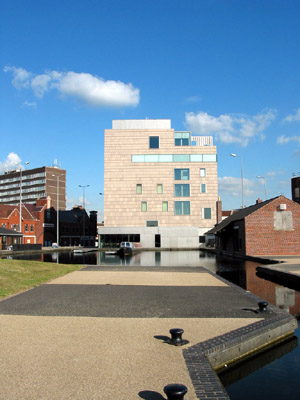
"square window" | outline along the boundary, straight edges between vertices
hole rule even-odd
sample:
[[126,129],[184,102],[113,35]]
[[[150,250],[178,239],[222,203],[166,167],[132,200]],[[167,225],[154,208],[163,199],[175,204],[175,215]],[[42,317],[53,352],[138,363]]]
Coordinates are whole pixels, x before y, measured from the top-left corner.
[[162,210],[163,212],[167,212],[168,210],[168,201],[163,201],[162,204]]
[[157,192],[158,194],[162,194],[163,192],[163,184],[157,184]]
[[206,169],[204,168],[200,168],[200,177],[206,177]]
[[136,184],[136,193],[138,194],[142,194],[142,184]]
[[143,201],[142,203],[141,201],[141,210],[142,212],[146,212],[147,210],[147,202]]
[[189,197],[190,195],[190,185],[188,184],[175,184],[174,191],[174,196],[177,197]]
[[190,215],[190,202],[188,201],[175,201],[174,204],[175,215]]
[[149,139],[149,148],[154,149],[158,149],[159,147],[159,136],[150,136]]
[[174,179],[177,180],[189,180],[189,169],[174,169]]
[[204,219],[211,219],[211,208],[203,208],[202,211],[203,209],[202,215]]

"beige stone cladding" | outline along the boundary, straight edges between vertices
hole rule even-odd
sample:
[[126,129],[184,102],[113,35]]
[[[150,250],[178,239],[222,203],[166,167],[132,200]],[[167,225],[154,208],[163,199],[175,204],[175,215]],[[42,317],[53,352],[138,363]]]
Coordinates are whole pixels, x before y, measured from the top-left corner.
[[[216,155],[216,147],[211,145],[201,146],[174,146],[174,129],[132,129],[129,124],[129,129],[105,129],[105,156],[104,191],[105,195],[104,212],[104,227],[111,227],[145,227],[148,221],[158,221],[158,226],[164,227],[179,226],[191,226],[205,228],[213,227],[216,222],[216,202],[218,197],[217,176],[217,162],[132,162],[132,155],[186,155],[211,154]],[[190,215],[175,215],[174,201],[190,201]],[[190,184],[190,197],[174,197],[174,184]],[[189,180],[174,180],[174,169],[189,169]],[[159,148],[149,148],[149,136],[159,136]],[[203,219],[203,208],[211,208],[211,219]],[[206,184],[206,193],[200,193],[201,184]],[[205,168],[205,177],[200,177],[200,168]],[[147,211],[142,211],[142,202],[147,202]],[[168,202],[168,210],[163,212],[163,202]],[[137,193],[137,185],[141,185],[141,193]],[[162,193],[158,193],[159,189],[157,185],[162,185]]]

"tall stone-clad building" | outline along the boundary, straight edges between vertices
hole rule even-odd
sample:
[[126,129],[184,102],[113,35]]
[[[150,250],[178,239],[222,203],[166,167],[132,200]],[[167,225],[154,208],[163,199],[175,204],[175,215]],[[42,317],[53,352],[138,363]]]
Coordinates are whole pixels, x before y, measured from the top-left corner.
[[15,205],[20,204],[20,182],[21,184],[21,194],[22,202],[28,204],[35,204],[38,199],[50,196],[51,198],[53,207],[57,210],[57,203],[59,203],[59,210],[66,210],[66,170],[55,167],[44,167],[19,171],[9,171],[0,176],[0,204],[6,204]]
[[192,136],[190,132],[177,132],[171,128],[171,120],[113,120],[111,129],[105,130],[104,202],[104,227],[99,229],[101,245],[110,245],[125,240],[140,242],[143,247],[186,248],[199,247],[199,237],[216,224],[216,203],[218,199],[217,172],[217,159],[216,148],[213,144],[213,138],[206,136]]

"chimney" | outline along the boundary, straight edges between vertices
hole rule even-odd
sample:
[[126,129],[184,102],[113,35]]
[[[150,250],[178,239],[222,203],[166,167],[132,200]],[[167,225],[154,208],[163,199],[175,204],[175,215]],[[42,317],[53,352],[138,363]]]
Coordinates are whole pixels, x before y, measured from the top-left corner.
[[50,196],[48,196],[47,199],[47,209],[48,209],[52,207],[52,200]]
[[218,197],[218,201],[216,203],[216,213],[217,219],[216,217],[217,221],[216,222],[217,224],[221,222],[222,220],[222,200],[221,202],[220,197]]
[[256,201],[256,204],[262,203],[262,199],[260,198],[259,197]]

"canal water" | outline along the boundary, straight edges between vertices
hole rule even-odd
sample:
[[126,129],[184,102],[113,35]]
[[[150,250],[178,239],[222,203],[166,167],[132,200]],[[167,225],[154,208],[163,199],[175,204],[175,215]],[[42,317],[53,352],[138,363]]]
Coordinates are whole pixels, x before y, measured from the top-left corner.
[[[181,267],[185,266],[192,267],[202,266],[233,283],[286,311],[300,319],[300,291],[260,277],[256,274],[256,268],[259,264],[258,262],[238,260],[219,256],[201,251],[149,251],[139,253],[131,257],[123,259],[116,255],[108,254],[104,252],[94,252],[78,255],[68,252],[45,253],[41,255],[15,256],[10,256],[9,258],[29,259],[48,262],[71,263],[77,264],[143,267],[151,266],[164,267],[170,266],[175,267]],[[260,400],[264,399],[279,400],[285,399],[295,400],[300,398],[299,390],[300,372],[300,348],[297,343],[300,333],[298,327],[293,338],[255,357],[227,370],[220,375],[221,380],[232,400]]]

